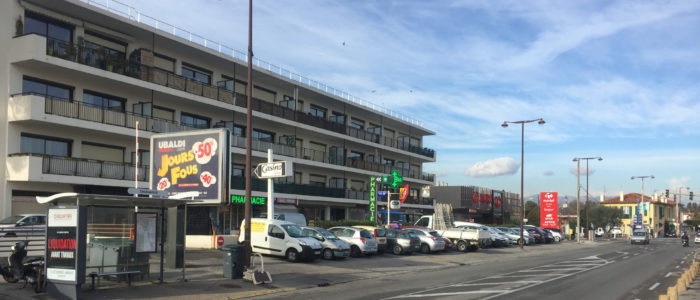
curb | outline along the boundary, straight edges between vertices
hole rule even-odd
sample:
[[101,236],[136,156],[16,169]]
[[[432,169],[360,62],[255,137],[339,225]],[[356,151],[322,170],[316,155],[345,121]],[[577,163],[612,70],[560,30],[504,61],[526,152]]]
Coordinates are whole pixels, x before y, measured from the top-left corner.
[[277,289],[261,291],[252,292],[240,295],[232,296],[221,299],[229,300],[238,299],[248,298],[280,293],[294,291],[299,289],[297,288],[283,288],[281,289]]
[[696,277],[700,268],[700,262],[695,261],[680,277],[677,281],[676,285],[668,287],[666,294],[659,295],[658,300],[677,300],[679,296],[679,293],[687,290],[688,285],[690,285]]

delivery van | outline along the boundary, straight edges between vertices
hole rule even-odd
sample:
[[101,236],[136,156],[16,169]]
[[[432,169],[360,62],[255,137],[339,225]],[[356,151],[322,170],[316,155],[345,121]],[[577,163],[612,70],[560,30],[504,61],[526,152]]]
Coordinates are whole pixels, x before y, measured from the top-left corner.
[[[279,220],[270,220],[259,218],[251,218],[251,243],[252,251],[263,254],[281,256],[286,257],[290,262],[307,261],[311,261],[320,256],[322,248],[321,244],[315,239],[309,236],[296,224],[287,221]],[[241,225],[239,233],[239,243],[243,242],[245,238],[245,219]]]

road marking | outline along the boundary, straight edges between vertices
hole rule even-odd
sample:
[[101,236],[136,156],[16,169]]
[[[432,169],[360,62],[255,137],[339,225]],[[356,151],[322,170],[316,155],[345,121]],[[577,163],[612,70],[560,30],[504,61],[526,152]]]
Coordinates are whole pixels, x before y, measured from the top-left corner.
[[685,262],[685,260],[681,261],[681,264],[684,264]]
[[663,277],[667,278],[673,274],[670,272],[668,273]]
[[491,285],[514,284],[525,284],[540,283],[543,281],[536,281],[532,280],[534,281],[513,281],[499,282],[479,283],[462,283],[453,285],[451,286],[458,287],[465,286],[463,287],[470,286]]
[[402,298],[432,297],[445,296],[461,295],[472,294],[488,294],[497,293],[497,294],[510,292],[506,290],[480,290],[478,291],[467,291],[459,292],[441,293],[425,294],[405,295],[399,296]]
[[654,290],[655,288],[659,286],[660,283],[656,282],[658,283],[656,283],[649,288],[650,291]]
[[680,266],[678,265],[674,268],[680,268]]

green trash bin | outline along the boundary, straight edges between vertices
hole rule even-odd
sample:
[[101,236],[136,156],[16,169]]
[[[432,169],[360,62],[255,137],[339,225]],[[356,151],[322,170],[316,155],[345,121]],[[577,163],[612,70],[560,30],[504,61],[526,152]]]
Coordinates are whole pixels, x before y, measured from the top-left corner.
[[229,244],[222,247],[224,261],[223,264],[223,277],[233,279],[239,279],[243,277],[243,252],[244,248],[243,245],[235,244]]

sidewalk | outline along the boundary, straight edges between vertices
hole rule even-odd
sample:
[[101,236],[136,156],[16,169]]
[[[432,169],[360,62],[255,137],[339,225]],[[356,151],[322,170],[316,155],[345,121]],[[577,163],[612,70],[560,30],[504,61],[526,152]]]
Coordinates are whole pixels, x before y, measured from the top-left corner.
[[[694,280],[688,285],[687,290],[678,294],[678,299],[689,300],[700,300],[700,276],[696,276]],[[693,261],[700,261],[700,253],[696,252],[696,256],[694,257]]]
[[[224,279],[222,269],[223,253],[217,250],[187,250],[186,282],[181,282],[181,269],[165,271],[166,283],[158,284],[158,275],[152,271],[150,280],[133,282],[130,288],[123,282],[119,283],[114,281],[102,280],[94,291],[89,290],[90,282],[83,285],[83,299],[156,299],[179,300],[204,299],[236,299],[314,287],[338,284],[365,279],[384,277],[390,274],[398,274],[426,270],[451,268],[460,266],[485,263],[494,257],[494,253],[508,253],[514,257],[528,257],[534,254],[545,254],[551,251],[558,251],[571,247],[582,247],[574,242],[565,241],[559,244],[531,246],[521,250],[516,247],[481,250],[476,252],[464,253],[454,251],[432,255],[415,254],[408,256],[396,256],[389,254],[373,257],[353,258],[329,261],[318,259],[310,263],[291,263],[281,258],[264,256],[265,268],[270,273],[273,280],[271,284],[255,285],[241,279]],[[45,294],[34,294],[29,287],[20,290],[21,284],[0,284],[0,299],[29,299],[36,300],[51,299]],[[597,247],[599,243],[584,243],[584,247]]]

